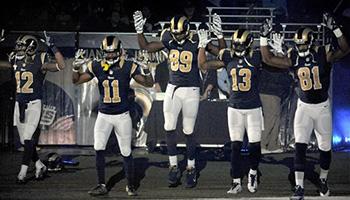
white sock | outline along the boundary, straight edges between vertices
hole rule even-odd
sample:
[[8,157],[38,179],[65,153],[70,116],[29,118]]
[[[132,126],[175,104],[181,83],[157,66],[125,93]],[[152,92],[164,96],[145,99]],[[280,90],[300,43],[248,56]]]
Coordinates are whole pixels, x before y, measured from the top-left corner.
[[296,171],[295,174],[296,185],[300,185],[303,189],[304,187],[303,183],[304,177],[304,172]]
[[191,160],[188,159],[187,162],[187,167],[188,169],[195,168],[195,159]]
[[328,173],[329,170],[325,170],[321,168],[320,173],[319,179],[320,178],[321,179],[327,179]]
[[176,155],[174,156],[169,156],[170,167],[171,166],[177,166],[177,156]]
[[241,184],[241,179],[240,178],[237,178],[233,179],[234,184],[235,183],[237,183]]
[[257,170],[254,170],[250,169],[249,174],[256,175],[257,174]]
[[40,169],[44,166],[45,166],[41,161],[40,159],[36,161],[35,164],[36,169]]
[[21,165],[21,168],[19,173],[18,176],[25,177],[27,173],[28,167],[27,165]]

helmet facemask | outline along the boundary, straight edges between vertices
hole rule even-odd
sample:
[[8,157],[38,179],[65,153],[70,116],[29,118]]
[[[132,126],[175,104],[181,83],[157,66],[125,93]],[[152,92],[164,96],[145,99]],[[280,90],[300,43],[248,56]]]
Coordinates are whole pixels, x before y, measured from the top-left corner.
[[312,30],[308,28],[302,28],[296,31],[294,38],[295,47],[300,57],[305,57],[309,55],[310,54],[310,50],[313,44],[313,41],[314,39]]
[[38,48],[38,43],[37,39],[33,36],[29,35],[23,35],[25,36],[21,36],[17,39],[15,48],[16,58],[18,60],[22,60],[27,57],[31,57],[37,52]]
[[111,65],[112,65],[118,62],[121,55],[122,47],[120,40],[114,36],[106,36],[102,42],[101,46],[102,54],[103,58],[107,65],[102,67],[104,68],[104,71],[107,71]]
[[249,50],[253,42],[253,38],[249,31],[248,31],[244,29],[238,29],[232,36],[232,38],[231,47],[235,54],[235,55],[240,57],[245,55]]

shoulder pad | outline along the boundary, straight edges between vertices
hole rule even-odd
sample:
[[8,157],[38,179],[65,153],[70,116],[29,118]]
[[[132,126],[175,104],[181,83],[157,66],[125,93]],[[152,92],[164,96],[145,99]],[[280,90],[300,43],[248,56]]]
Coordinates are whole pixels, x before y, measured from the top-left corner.
[[40,55],[40,59],[42,64],[46,61],[45,60],[47,54],[45,53],[41,53]]
[[291,54],[293,50],[293,48],[289,48],[287,51],[287,54],[288,58],[291,58]]
[[218,57],[221,61],[223,57],[223,55],[225,52],[229,52],[232,57],[232,53],[231,49],[227,48],[223,48],[225,49],[221,49],[219,52]]
[[199,41],[198,34],[195,33],[191,31],[189,34],[189,38],[188,39],[193,43],[195,43]]
[[161,32],[160,37],[160,41],[162,41],[168,39],[168,38],[170,35],[170,29],[168,28],[166,29],[165,29]]

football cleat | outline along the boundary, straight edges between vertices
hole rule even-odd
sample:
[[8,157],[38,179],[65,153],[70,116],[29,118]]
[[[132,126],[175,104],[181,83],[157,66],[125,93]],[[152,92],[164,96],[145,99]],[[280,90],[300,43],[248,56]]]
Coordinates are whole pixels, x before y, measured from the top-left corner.
[[234,182],[232,182],[232,186],[231,187],[227,192],[229,194],[237,194],[241,192],[242,191],[242,187],[240,183]]
[[181,176],[180,171],[177,166],[170,166],[169,169],[168,179],[169,187],[174,187],[178,186],[180,179]]
[[195,168],[191,168],[186,170],[187,171],[186,178],[186,188],[192,188],[196,186],[197,182],[197,176]]
[[129,197],[130,196],[137,196],[137,193],[135,187],[131,185],[127,185],[126,187],[126,191]]
[[290,200],[304,200],[304,187],[303,189],[300,185],[296,185],[295,187],[295,191],[292,197],[290,197]]
[[257,175],[254,175],[249,173],[248,176],[248,182],[247,187],[249,191],[249,192],[253,193],[257,192],[258,183],[257,182]]
[[330,192],[329,187],[328,189],[327,179],[322,179],[324,178],[320,179],[319,180],[319,190],[320,196],[324,197],[325,196],[329,196]]
[[40,180],[44,179],[45,175],[46,177],[47,168],[44,164],[41,168],[37,169],[36,168],[35,177],[36,180]]
[[104,195],[108,193],[108,191],[105,185],[106,184],[98,184],[97,186],[93,188],[89,191],[88,190],[88,194],[90,194],[92,196],[97,196]]

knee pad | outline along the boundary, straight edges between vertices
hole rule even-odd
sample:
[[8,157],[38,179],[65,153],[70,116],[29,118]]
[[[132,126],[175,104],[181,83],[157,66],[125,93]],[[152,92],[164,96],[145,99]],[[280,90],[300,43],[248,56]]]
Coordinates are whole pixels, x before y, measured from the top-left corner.
[[120,150],[121,154],[123,157],[127,157],[130,156],[132,151],[131,150],[131,146],[127,145],[123,145],[125,146],[120,146]]
[[175,116],[174,118],[173,114],[169,113],[164,113],[164,127],[165,131],[171,131],[176,129],[177,120],[175,120]]
[[195,118],[187,118],[189,117],[183,119],[184,122],[183,125],[183,132],[185,135],[189,135],[193,133],[195,124],[195,120],[196,122]]
[[331,149],[331,140],[330,140],[326,142],[318,141],[319,142],[318,145],[319,150],[326,152],[330,151]]
[[307,144],[303,143],[296,143],[295,146],[295,151],[294,166],[294,170],[297,171],[302,171],[302,173],[305,169],[306,155]]
[[330,165],[331,161],[331,151],[324,151],[320,150],[320,165],[321,169],[328,170],[329,170]]
[[169,156],[173,156],[177,155],[177,146],[176,148],[177,144],[176,137],[176,133],[173,129],[173,131],[167,131],[166,136],[167,149],[168,153]]

